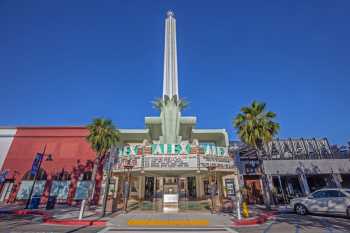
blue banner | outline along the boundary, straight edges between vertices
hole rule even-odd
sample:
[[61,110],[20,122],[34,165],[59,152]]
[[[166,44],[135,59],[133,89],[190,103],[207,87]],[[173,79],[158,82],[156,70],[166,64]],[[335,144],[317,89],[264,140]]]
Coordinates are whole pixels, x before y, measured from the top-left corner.
[[43,157],[43,154],[39,153],[37,153],[35,157],[32,165],[31,174],[32,176],[36,176],[37,173],[40,165],[40,163]]
[[6,181],[6,177],[8,173],[8,170],[3,170],[5,171],[0,172],[0,184],[5,182]]

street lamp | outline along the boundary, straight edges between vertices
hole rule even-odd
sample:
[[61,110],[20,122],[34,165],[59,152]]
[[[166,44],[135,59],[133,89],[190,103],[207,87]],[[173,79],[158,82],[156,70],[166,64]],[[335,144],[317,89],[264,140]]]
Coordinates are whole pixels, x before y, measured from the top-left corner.
[[[239,177],[238,170],[236,175],[235,173],[234,180],[235,191],[236,207],[237,217],[239,221],[242,218],[240,209],[241,199],[241,192],[239,179],[238,175]],[[237,159],[235,158],[239,158],[239,146],[237,145],[233,145],[231,149],[234,156],[233,157],[234,161],[237,162]],[[233,207],[232,210],[233,211],[234,211]]]
[[37,154],[33,162],[32,173],[34,169],[35,171],[36,169],[33,182],[29,195],[28,200],[27,200],[25,209],[28,209],[31,201],[35,185],[36,182],[38,178],[40,171],[41,166],[44,156],[47,156],[46,161],[53,161],[52,155],[50,154],[45,154],[46,150],[46,145],[45,145],[43,153],[37,153]]
[[62,182],[64,177],[65,171],[63,167],[59,175],[58,180],[58,185],[59,183],[56,197],[58,200],[59,193],[60,195],[60,191],[62,184]]
[[107,168],[106,175],[106,181],[104,191],[103,205],[102,212],[102,217],[104,217],[105,216],[107,204],[109,192],[109,188],[111,179],[112,171],[112,167],[113,163],[111,151],[108,154]]
[[127,182],[124,182],[124,203],[123,208],[125,214],[127,212],[127,208],[128,200],[130,189],[130,180],[131,172],[134,166],[131,164],[131,160],[129,158],[126,165],[125,163],[123,166],[125,170],[126,168],[127,172]]
[[210,165],[208,166],[207,166],[209,178],[210,191],[211,203],[211,212],[213,213],[215,212],[214,205],[214,197],[216,194],[216,174],[214,174],[214,183],[212,180],[212,173],[215,171],[216,167],[215,165]]

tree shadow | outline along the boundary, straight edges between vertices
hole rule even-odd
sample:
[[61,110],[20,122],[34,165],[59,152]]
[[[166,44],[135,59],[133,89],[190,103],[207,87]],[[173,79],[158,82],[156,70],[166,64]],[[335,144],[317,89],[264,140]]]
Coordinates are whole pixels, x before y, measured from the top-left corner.
[[296,225],[296,227],[300,228],[300,230],[305,231],[306,231],[313,228],[318,228],[328,230],[332,229],[338,231],[349,232],[350,226],[350,222],[346,217],[330,216],[332,215],[311,214],[303,216],[300,216],[293,213],[289,213],[291,214],[282,214],[277,216],[276,221],[278,223],[284,223]]

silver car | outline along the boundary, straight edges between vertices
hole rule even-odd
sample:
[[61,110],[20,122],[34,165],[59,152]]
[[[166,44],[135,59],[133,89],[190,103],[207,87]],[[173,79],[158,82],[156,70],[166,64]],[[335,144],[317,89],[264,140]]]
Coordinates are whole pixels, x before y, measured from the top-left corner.
[[324,188],[326,189],[321,189],[316,191],[312,193],[306,197],[292,199],[290,202],[290,207],[295,210],[296,213],[300,215],[304,215],[308,213],[323,213],[339,215],[345,215],[350,217],[350,189],[328,188]]

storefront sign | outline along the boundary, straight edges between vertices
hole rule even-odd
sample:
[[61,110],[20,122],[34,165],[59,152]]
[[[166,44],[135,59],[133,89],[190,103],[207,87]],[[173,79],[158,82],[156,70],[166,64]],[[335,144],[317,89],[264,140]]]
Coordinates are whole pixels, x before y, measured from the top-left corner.
[[200,156],[200,160],[199,160],[201,169],[202,168],[205,168],[209,166],[215,166],[217,170],[218,169],[232,169],[234,168],[234,164],[233,160],[229,157],[210,156]]
[[223,156],[228,156],[228,152],[227,147],[218,147],[214,145],[206,144],[201,146],[204,151],[204,155],[208,155]]
[[301,158],[305,159],[326,158],[332,155],[327,139],[278,139],[270,142],[264,146],[265,153],[273,159],[292,159],[297,158],[295,159]]

